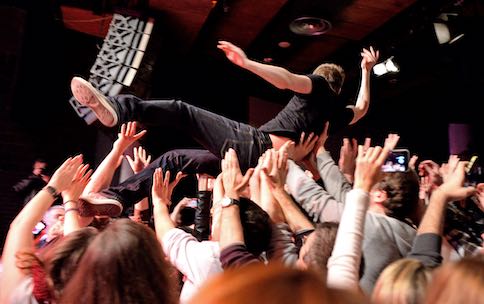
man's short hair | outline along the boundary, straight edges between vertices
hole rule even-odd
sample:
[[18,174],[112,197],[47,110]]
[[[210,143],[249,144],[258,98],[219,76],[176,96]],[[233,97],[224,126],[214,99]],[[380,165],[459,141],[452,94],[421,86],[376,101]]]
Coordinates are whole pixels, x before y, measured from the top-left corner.
[[412,170],[405,172],[400,172],[384,173],[382,179],[372,189],[385,191],[387,196],[386,201],[382,204],[385,209],[385,214],[400,220],[410,219],[414,219],[417,211],[419,198],[418,194],[419,192],[419,182],[417,174]]
[[268,249],[272,235],[272,224],[269,215],[255,203],[249,199],[241,197],[240,200],[240,217],[243,230],[244,238],[247,250],[257,256]]
[[339,94],[345,79],[345,73],[342,67],[338,65],[331,63],[323,63],[316,68],[312,73],[324,77],[328,83],[330,87],[335,93]]

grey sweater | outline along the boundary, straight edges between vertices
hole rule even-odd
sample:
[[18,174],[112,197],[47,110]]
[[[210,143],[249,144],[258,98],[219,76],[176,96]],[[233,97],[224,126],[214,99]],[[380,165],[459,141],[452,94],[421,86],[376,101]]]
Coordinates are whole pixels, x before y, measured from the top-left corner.
[[[341,172],[328,152],[323,152],[317,156],[318,170],[323,181],[325,188],[322,187],[304,173],[302,169],[293,162],[289,161],[289,170],[286,182],[290,193],[315,222],[333,221],[339,222],[343,211],[346,194],[352,187]],[[405,256],[410,252],[416,231],[413,227],[399,220],[380,214],[368,212],[366,217],[363,246],[363,256],[364,262],[363,275],[360,281],[360,285],[366,293],[370,294],[378,277],[383,269],[392,262]]]

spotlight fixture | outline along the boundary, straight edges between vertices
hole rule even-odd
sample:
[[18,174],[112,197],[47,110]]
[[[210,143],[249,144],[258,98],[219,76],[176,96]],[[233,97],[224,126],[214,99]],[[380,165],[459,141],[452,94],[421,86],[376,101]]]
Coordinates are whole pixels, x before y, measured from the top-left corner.
[[292,21],[289,25],[290,30],[294,33],[299,35],[308,36],[314,36],[321,35],[327,32],[332,29],[332,24],[327,20],[317,17],[311,17],[308,16],[304,17],[300,17]]
[[435,34],[437,38],[439,44],[451,44],[464,37],[464,33],[459,24],[457,18],[459,14],[448,13],[444,13],[439,16],[437,21],[433,23]]
[[394,56],[392,56],[383,62],[376,64],[373,68],[374,75],[381,76],[388,73],[398,73],[400,70],[399,66],[395,63]]

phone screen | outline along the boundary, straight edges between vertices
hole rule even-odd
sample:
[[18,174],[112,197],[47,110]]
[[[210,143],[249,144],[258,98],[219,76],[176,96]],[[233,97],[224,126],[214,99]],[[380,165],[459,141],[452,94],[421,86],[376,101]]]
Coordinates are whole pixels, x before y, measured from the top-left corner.
[[33,235],[36,237],[46,228],[46,224],[44,222],[40,221],[41,222],[38,222],[32,231]]
[[396,149],[391,152],[390,153],[382,167],[383,172],[404,172],[408,170],[409,152],[407,149]]

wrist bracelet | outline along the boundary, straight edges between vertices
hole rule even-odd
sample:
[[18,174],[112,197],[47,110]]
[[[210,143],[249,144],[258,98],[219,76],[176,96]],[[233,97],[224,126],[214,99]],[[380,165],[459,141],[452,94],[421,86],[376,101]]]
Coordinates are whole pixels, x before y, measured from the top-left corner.
[[75,203],[77,206],[78,202],[79,201],[72,200],[68,200],[64,202],[63,205],[65,205],[70,202]]
[[48,185],[46,186],[42,189],[48,192],[48,193],[52,195],[54,199],[56,199],[60,198],[60,194],[58,193],[57,189],[56,189],[53,187]]
[[65,214],[71,211],[74,211],[79,212],[79,208],[69,208],[65,210],[64,213]]

